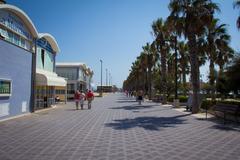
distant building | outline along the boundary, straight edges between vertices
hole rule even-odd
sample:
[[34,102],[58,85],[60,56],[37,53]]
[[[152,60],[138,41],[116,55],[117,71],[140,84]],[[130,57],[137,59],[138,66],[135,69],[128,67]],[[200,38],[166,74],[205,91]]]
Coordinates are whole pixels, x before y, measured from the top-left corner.
[[99,92],[100,93],[102,89],[102,92],[106,92],[104,93],[109,92],[113,92],[113,86],[97,86],[97,92]]
[[92,86],[91,86],[93,74],[93,72],[86,64],[82,63],[68,63],[64,62],[62,63],[56,63],[56,71],[58,75],[66,78],[67,82],[67,95],[69,99],[72,99],[76,90],[81,90],[85,92],[88,89],[92,90]]

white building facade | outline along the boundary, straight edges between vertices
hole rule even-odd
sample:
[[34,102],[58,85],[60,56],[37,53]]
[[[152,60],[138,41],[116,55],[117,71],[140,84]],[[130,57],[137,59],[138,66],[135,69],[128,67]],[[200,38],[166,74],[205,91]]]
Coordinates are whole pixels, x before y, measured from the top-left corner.
[[87,90],[92,90],[92,85],[91,87],[92,82],[93,72],[86,64],[82,63],[67,63],[63,62],[61,63],[56,63],[56,72],[59,76],[64,77],[67,81],[67,95],[68,99],[72,99],[76,90],[79,90],[84,92]]

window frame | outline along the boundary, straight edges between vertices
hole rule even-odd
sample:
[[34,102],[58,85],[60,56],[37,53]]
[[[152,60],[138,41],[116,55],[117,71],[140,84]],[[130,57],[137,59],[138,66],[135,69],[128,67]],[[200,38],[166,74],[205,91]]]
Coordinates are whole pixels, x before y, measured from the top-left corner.
[[0,91],[0,97],[10,97],[12,94],[12,80],[10,79],[0,78],[0,83],[2,81],[9,82],[10,83],[9,92],[10,93],[1,93]]

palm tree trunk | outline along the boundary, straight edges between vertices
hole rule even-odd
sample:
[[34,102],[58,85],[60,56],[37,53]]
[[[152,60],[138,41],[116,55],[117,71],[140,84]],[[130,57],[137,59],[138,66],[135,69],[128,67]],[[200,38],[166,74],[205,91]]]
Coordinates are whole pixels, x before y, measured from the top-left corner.
[[209,67],[210,73],[210,77],[209,75],[210,80],[211,92],[211,96],[212,100],[215,100],[215,88],[214,84],[215,82],[214,67],[214,62],[210,57],[210,63]]
[[149,65],[148,70],[148,95],[149,101],[151,98],[151,85],[152,81],[151,74],[151,68]]
[[166,53],[164,49],[162,48],[162,44],[160,47],[161,51],[161,62],[162,76],[162,85],[163,83],[162,87],[163,85],[162,91],[163,89],[163,102],[161,103],[166,104],[166,99],[167,101],[166,96],[167,87],[166,82]]
[[199,63],[197,53],[197,47],[196,38],[194,34],[190,33],[188,36],[188,43],[190,55],[191,74],[191,78],[193,91],[192,108],[192,112],[193,114],[198,113],[199,109],[200,100],[199,99],[199,92],[200,88],[199,73],[200,73],[199,68]]
[[186,86],[187,88],[186,81],[186,70],[185,66],[183,66],[182,71],[182,75],[183,89],[183,93],[185,97],[187,94]]

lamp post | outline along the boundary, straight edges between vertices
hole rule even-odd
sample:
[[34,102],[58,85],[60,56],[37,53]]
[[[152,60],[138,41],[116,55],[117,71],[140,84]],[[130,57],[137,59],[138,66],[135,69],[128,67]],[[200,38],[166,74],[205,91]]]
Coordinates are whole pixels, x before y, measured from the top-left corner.
[[101,88],[100,95],[102,98],[102,91],[103,93],[102,88],[102,64],[103,62],[100,58],[101,68]]
[[108,86],[108,69],[106,69],[106,86]]
[[111,86],[111,73],[109,71],[109,86]]

